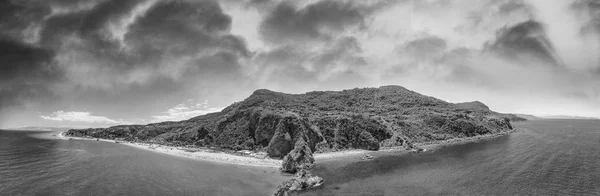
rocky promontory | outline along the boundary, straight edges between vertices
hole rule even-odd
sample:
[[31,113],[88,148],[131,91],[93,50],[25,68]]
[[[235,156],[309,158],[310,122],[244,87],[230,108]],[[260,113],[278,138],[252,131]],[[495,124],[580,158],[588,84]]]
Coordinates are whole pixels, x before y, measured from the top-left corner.
[[415,149],[415,143],[433,142],[507,132],[512,129],[510,122],[511,116],[492,111],[481,102],[475,102],[458,104],[450,103],[414,92],[400,86],[384,86],[377,88],[359,88],[340,91],[319,91],[302,94],[288,94],[262,89],[256,91],[243,101],[235,103],[219,112],[208,114],[177,122],[166,122],[143,125],[124,125],[105,128],[81,129],[72,129],[67,132],[67,136],[89,137],[176,146],[209,147],[213,149],[238,150],[247,150],[266,153],[270,158],[283,159],[281,170],[292,173],[310,168],[314,163],[313,153],[340,151],[352,149],[377,150],[383,147],[403,148],[409,150]]

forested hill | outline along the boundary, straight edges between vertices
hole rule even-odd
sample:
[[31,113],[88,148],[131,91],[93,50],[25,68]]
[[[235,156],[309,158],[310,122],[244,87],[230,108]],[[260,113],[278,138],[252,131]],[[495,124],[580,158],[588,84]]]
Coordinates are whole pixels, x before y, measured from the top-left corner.
[[414,92],[400,86],[384,86],[379,88],[366,88],[337,91],[319,91],[302,94],[286,94],[263,89],[255,91],[252,95],[240,102],[234,103],[220,112],[208,114],[177,122],[167,122],[144,125],[127,125],[104,128],[68,130],[68,135],[157,143],[176,146],[188,145],[218,147],[228,149],[265,151],[271,157],[284,159],[283,170],[293,172],[298,168],[310,166],[314,161],[312,154],[316,152],[338,151],[348,149],[358,149],[377,150],[382,147],[403,147],[411,150],[416,143],[467,137],[504,132],[512,129],[508,115],[491,111],[483,103],[467,104],[454,104]]

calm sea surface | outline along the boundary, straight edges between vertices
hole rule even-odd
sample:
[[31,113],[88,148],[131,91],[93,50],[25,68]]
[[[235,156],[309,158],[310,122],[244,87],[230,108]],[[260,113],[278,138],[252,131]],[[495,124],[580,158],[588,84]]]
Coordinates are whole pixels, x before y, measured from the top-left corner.
[[378,155],[372,161],[357,161],[356,157],[319,163],[314,172],[325,179],[325,184],[322,188],[306,192],[301,195],[443,195],[600,195],[600,121],[594,120],[541,120],[516,123],[515,125],[524,130],[505,136],[485,141],[441,148],[430,152],[403,156],[385,155]]
[[[376,158],[369,161],[360,161],[355,157],[319,162],[313,172],[323,177],[326,182],[323,187],[303,193],[302,195],[600,195],[600,121],[586,120],[542,120],[515,123],[522,130],[512,134],[490,140],[441,148],[419,154],[400,155],[392,153],[372,153]],[[221,195],[271,195],[277,184],[289,178],[279,174],[275,169],[216,164],[171,156],[111,143],[91,141],[61,140],[50,139],[54,133],[42,132],[0,131],[0,195]]]
[[222,165],[172,156],[112,143],[92,141],[62,140],[52,139],[52,134],[58,133],[42,132],[0,131],[0,195],[5,196],[32,195],[96,195],[100,196],[117,195],[155,195],[159,196],[170,195],[267,195],[272,194],[278,184],[290,177],[281,176],[276,168],[265,168],[248,166]]

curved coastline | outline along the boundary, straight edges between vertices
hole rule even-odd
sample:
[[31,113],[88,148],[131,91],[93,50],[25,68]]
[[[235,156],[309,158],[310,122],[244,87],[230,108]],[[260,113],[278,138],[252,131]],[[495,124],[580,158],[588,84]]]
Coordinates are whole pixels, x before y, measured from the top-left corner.
[[[174,156],[189,158],[201,161],[207,161],[216,163],[275,168],[280,168],[282,164],[282,160],[273,159],[262,156],[265,158],[257,158],[255,153],[248,153],[248,156],[235,155],[220,151],[209,149],[195,148],[192,150],[175,147],[144,143],[140,143],[105,139],[66,136],[64,131],[56,135],[57,138],[67,140],[85,140],[92,141],[111,142],[117,144],[122,144],[133,147]],[[475,137],[456,138],[447,140],[443,140],[425,143],[419,143],[415,144],[415,149],[410,150],[403,148],[382,148],[376,151],[372,151],[359,149],[355,149],[332,152],[318,153],[314,153],[315,162],[322,161],[333,160],[339,158],[357,157],[357,160],[368,161],[374,157],[371,155],[379,156],[391,152],[398,153],[397,156],[402,156],[409,153],[418,153],[433,150],[452,145],[457,145],[505,136],[519,130],[518,129],[498,133],[474,136]],[[293,182],[303,178],[296,177],[282,183],[282,185],[276,190],[275,195],[292,191],[290,188]],[[308,175],[311,177],[306,179],[318,178],[320,181],[317,186],[323,183],[323,179],[317,176],[310,176],[309,172]],[[302,191],[303,189],[299,189],[296,191]],[[365,159],[366,156],[371,158]],[[304,188],[309,189],[310,187]]]
[[411,153],[417,153],[429,151],[433,150],[447,146],[464,144],[474,142],[485,140],[493,139],[499,137],[505,136],[515,132],[519,131],[519,129],[512,130],[499,133],[490,134],[474,136],[475,137],[456,138],[423,143],[416,143],[415,147],[421,150],[409,150],[405,148],[401,147],[384,147],[376,151],[372,151],[359,149],[356,149],[340,151],[323,153],[315,153],[314,157],[316,161],[323,160],[328,160],[332,159],[348,157],[353,156],[359,157],[366,154],[375,155],[378,153],[392,152],[396,153],[400,152]]
[[67,140],[71,139],[76,140],[81,140],[96,141],[109,142],[117,144],[121,144],[137,148],[170,155],[175,156],[189,158],[202,161],[208,161],[217,163],[234,164],[248,166],[268,167],[277,168],[281,166],[282,160],[266,158],[258,158],[252,156],[260,156],[253,153],[248,153],[248,156],[244,156],[229,154],[225,152],[208,149],[195,149],[192,151],[176,147],[159,145],[153,144],[122,141],[118,141],[106,139],[88,138],[67,136],[62,132],[56,135],[57,138]]
[[[265,167],[279,168],[282,164],[282,160],[267,158],[258,158],[258,154],[247,152],[248,156],[235,155],[220,151],[209,149],[194,149],[193,151],[182,149],[177,147],[152,144],[110,140],[108,139],[90,138],[66,136],[63,131],[56,135],[57,138],[66,140],[70,139],[79,140],[98,141],[115,143],[160,153],[168,154],[174,156],[190,158],[192,159],[220,163]],[[450,145],[456,145],[490,139],[507,135],[519,130],[518,129],[492,134],[474,136],[474,137],[459,138],[423,143],[414,144],[420,149],[427,151]],[[315,153],[314,157],[316,161],[325,160],[355,156],[359,156],[371,153],[384,152],[418,152],[414,150],[408,150],[404,148],[392,148],[382,148],[377,151],[372,151],[360,149],[355,149],[331,152],[319,153]]]
[[493,139],[499,137],[505,136],[516,132],[520,130],[520,128],[515,128],[510,130],[498,133],[489,134],[473,136],[474,137],[456,138],[445,140],[435,141],[431,142],[417,143],[415,145],[420,148],[426,150],[431,150],[439,148],[446,146],[463,144],[485,140]]

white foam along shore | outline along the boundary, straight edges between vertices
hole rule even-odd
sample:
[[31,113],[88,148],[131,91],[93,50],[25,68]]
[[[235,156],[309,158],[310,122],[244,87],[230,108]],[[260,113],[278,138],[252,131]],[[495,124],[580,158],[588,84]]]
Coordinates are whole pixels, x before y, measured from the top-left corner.
[[[434,150],[445,146],[462,144],[479,141],[491,139],[506,135],[517,130],[512,130],[512,131],[490,134],[482,135],[471,137],[461,138],[457,138],[439,141],[424,143],[416,143],[415,146],[419,148],[411,150],[401,147],[388,147],[382,148],[377,151],[373,151],[357,149],[348,150],[332,152],[320,153],[315,153],[313,157],[317,160],[323,160],[339,158],[360,155],[370,154],[370,155],[393,152],[394,153],[402,153],[417,152]],[[421,149],[420,151],[416,149]]]
[[153,144],[129,142],[125,141],[119,141],[103,139],[76,137],[67,136],[62,132],[56,136],[59,138],[67,140],[71,139],[78,140],[83,140],[98,141],[116,143],[138,148],[171,155],[176,156],[189,158],[197,160],[201,160],[215,162],[250,166],[271,167],[277,168],[281,166],[283,160],[271,159],[261,154],[257,154],[249,152],[240,152],[245,153],[249,156],[243,156],[230,154],[220,151],[196,148],[193,149],[183,148]]
[[[270,167],[280,167],[282,163],[282,160],[272,159],[264,155],[260,155],[247,152],[248,156],[243,156],[235,155],[209,149],[200,149],[196,148],[192,151],[180,148],[153,144],[141,143],[103,139],[80,137],[64,136],[65,131],[60,133],[56,135],[59,139],[66,139],[98,141],[116,143],[151,151],[182,157],[193,158],[191,159],[233,164],[257,166]],[[355,149],[357,150],[349,150],[321,153],[314,153],[314,159],[319,160],[340,158],[349,156],[365,154],[374,151]]]
[[[65,136],[63,131],[56,136],[61,139],[91,140],[109,142],[122,144],[134,147],[175,156],[184,157],[200,160],[223,163],[267,167],[280,167],[282,164],[282,160],[272,159],[267,157],[266,154],[256,154],[248,151],[244,152],[247,156],[234,155],[219,151],[207,149],[194,148],[191,152],[189,149],[185,149],[169,146],[165,146],[153,144],[119,141],[103,139],[76,137]],[[358,149],[321,153],[315,153],[314,156],[315,160],[326,160],[361,155],[380,152],[405,152],[407,153],[416,150],[408,150],[404,148],[383,148],[378,151],[371,151]],[[466,138],[459,138],[427,143],[418,143],[417,146],[425,151],[431,150],[445,146],[466,143],[495,138],[501,136],[509,134],[514,131],[509,131],[507,132],[499,133]]]
[[348,150],[332,152],[320,153],[315,153],[314,156],[315,160],[333,159],[338,158],[350,156],[363,154],[371,152],[377,152],[375,151],[371,151],[358,149],[354,149],[352,150]]

